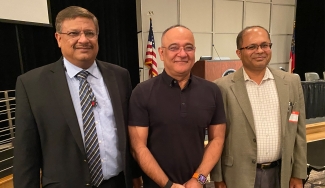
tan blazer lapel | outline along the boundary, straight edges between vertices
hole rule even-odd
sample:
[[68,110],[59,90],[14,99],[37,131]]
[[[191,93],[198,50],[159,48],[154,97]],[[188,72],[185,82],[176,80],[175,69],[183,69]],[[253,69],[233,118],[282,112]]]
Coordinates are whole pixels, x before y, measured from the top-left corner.
[[234,84],[230,86],[235,96],[236,97],[240,107],[244,113],[254,133],[255,133],[255,129],[254,120],[250,103],[247,91],[245,84],[243,73],[243,69],[241,68],[234,73],[233,80]]
[[286,126],[288,122],[288,118],[286,114],[288,113],[289,101],[289,83],[284,79],[285,77],[285,75],[280,72],[276,71],[274,71],[274,69],[269,68],[272,73],[274,77],[278,94],[280,110],[281,118],[282,136],[283,137],[285,136],[286,128]]

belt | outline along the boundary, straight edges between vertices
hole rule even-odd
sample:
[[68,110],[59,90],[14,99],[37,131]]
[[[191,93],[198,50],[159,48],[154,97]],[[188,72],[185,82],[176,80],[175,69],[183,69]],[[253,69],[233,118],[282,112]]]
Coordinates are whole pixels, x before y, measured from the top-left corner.
[[280,166],[281,164],[281,159],[279,159],[279,160],[271,162],[265,163],[259,163],[257,164],[257,168],[262,169],[268,169],[273,168],[277,166]]
[[98,186],[100,187],[92,186],[92,188],[111,187],[125,187],[124,183],[123,185],[124,177],[124,172],[122,171],[117,175],[112,177],[106,180],[103,180],[101,184]]

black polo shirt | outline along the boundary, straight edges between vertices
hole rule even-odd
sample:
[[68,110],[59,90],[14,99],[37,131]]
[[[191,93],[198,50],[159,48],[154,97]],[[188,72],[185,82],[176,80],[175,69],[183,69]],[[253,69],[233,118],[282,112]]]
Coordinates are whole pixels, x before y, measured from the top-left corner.
[[[168,75],[164,70],[163,73],[153,78],[141,83],[133,90],[130,101],[129,114],[129,125],[134,126],[138,126],[149,127],[147,146],[162,169],[172,182],[183,184],[190,179],[203,159],[204,148],[205,128],[211,125],[226,123],[222,98],[221,93],[217,85],[213,83],[193,75],[192,74],[186,86],[182,91],[177,81]],[[143,177],[144,187],[154,188],[155,187],[160,187],[145,175]]]

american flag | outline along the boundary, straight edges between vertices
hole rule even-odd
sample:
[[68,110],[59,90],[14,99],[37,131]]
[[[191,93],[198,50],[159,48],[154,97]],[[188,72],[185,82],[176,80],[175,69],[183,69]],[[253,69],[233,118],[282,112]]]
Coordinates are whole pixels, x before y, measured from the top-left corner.
[[291,44],[290,58],[289,63],[289,72],[292,73],[293,73],[293,71],[295,68],[295,23],[294,21],[293,32]]
[[149,77],[151,78],[157,76],[158,74],[157,64],[156,59],[155,44],[153,32],[152,25],[152,20],[150,17],[150,26],[148,38],[147,48],[145,61],[145,65],[148,67],[149,71]]

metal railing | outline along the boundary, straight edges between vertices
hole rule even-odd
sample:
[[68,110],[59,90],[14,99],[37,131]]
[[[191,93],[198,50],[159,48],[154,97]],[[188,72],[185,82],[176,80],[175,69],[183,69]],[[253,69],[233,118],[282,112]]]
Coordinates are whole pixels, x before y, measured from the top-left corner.
[[12,174],[13,160],[13,150],[14,146],[13,144],[13,140],[15,136],[15,111],[16,107],[15,98],[15,91],[13,90],[8,90],[6,91],[0,91],[0,178],[4,177],[10,174]]

